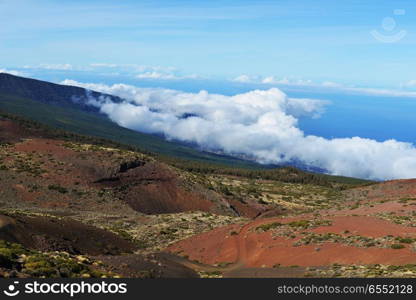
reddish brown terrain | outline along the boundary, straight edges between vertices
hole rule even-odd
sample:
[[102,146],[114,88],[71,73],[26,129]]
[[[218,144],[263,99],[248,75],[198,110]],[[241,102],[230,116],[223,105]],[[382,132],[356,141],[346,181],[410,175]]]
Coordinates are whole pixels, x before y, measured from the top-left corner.
[[[361,185],[327,181],[301,182],[296,172],[280,179],[226,174],[215,172],[209,174],[187,171],[163,162],[154,156],[80,137],[54,136],[38,128],[4,117],[0,121],[0,239],[6,242],[0,246],[0,262],[5,259],[7,268],[0,267],[0,275],[10,277],[43,276],[106,276],[147,277],[237,277],[366,276],[403,277],[416,276],[416,226],[415,222],[416,192],[416,180],[401,180]],[[45,263],[58,255],[61,261],[66,260],[82,265],[82,273],[77,266],[69,274],[66,268],[56,273],[58,263]],[[36,267],[50,264],[49,273],[41,275]],[[11,247],[18,253],[10,257],[6,255]]]
[[[325,270],[335,265],[351,266],[356,265],[371,272],[371,268],[378,269],[378,265],[397,266],[407,265],[406,276],[415,275],[413,266],[416,262],[416,227],[415,218],[416,196],[416,180],[397,180],[344,191],[344,208],[321,210],[299,215],[253,220],[243,225],[222,227],[178,242],[168,248],[170,252],[185,256],[194,261],[209,265],[228,265],[223,270],[225,276],[252,276],[249,270],[258,273],[257,267],[266,276],[278,276],[282,267],[292,267],[297,270],[302,269],[302,275],[309,274],[304,267],[311,267],[325,275]],[[366,274],[357,272],[358,276]],[[266,269],[276,269],[274,272]]]
[[[174,240],[238,220],[244,216],[253,216],[265,211],[274,209],[275,205],[242,203],[205,187],[199,178],[158,161],[152,157],[141,153],[108,146],[57,138],[39,128],[4,117],[0,119],[0,211],[0,239],[43,253],[62,252],[71,255],[101,255],[98,259],[106,262],[109,272],[117,272],[122,276],[195,277],[196,273],[169,258],[163,258],[151,253],[156,252]],[[119,267],[119,262],[136,266],[132,269]],[[177,234],[177,222],[181,228]],[[216,221],[210,220],[215,215]]]
[[90,208],[100,202],[93,198],[106,198],[107,193],[127,204],[135,210],[147,214],[173,213],[187,211],[204,211],[219,214],[235,216],[254,216],[269,209],[268,206],[263,205],[237,202],[211,190],[207,189],[198,182],[192,180],[187,174],[181,173],[167,165],[156,161],[152,158],[145,155],[130,151],[69,142],[61,140],[46,138],[30,132],[7,120],[1,120],[0,125],[0,140],[5,144],[0,148],[1,166],[5,174],[11,171],[19,171],[19,178],[3,176],[0,184],[1,190],[18,203],[31,203],[43,207],[77,207],[82,210],[84,206]]

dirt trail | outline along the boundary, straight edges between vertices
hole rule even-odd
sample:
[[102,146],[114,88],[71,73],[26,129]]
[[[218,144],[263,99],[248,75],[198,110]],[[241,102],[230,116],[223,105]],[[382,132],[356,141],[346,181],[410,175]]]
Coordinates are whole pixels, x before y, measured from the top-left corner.
[[[170,260],[181,264],[184,266],[200,272],[214,272],[218,271],[223,273],[224,277],[263,277],[263,275],[268,275],[265,277],[285,277],[288,273],[286,269],[284,270],[274,269],[268,269],[267,273],[258,268],[251,268],[247,267],[248,258],[248,254],[246,242],[247,235],[250,230],[259,226],[275,222],[277,220],[282,218],[272,218],[268,219],[260,219],[254,220],[243,225],[237,235],[233,236],[235,240],[237,251],[237,258],[235,262],[224,267],[209,265],[186,259],[185,258],[168,253],[163,254],[168,256]],[[291,275],[296,276],[303,274],[305,268],[299,268],[299,270],[294,270],[292,267],[291,271]]]
[[247,234],[252,228],[257,227],[261,225],[272,223],[278,218],[273,218],[271,219],[260,219],[252,221],[246,224],[241,228],[239,233],[235,237],[237,241],[237,259],[235,265],[239,267],[243,267],[247,264],[248,258],[247,246],[246,245]]
[[[387,247],[364,247],[332,242],[312,244],[299,247],[293,247],[293,241],[285,241],[284,239],[272,238],[266,234],[255,235],[251,234],[258,226],[270,224],[275,222],[284,223],[313,218],[309,213],[285,218],[277,217],[262,219],[255,219],[241,225],[226,227],[212,234],[203,234],[196,238],[182,242],[167,250],[173,252],[184,251],[193,259],[204,262],[205,264],[183,261],[187,266],[195,270],[209,272],[218,271],[222,273],[224,277],[275,277],[288,276],[299,277],[305,274],[307,267],[323,269],[334,263],[349,265],[354,264],[361,264],[365,265],[378,264],[404,265],[415,262],[412,247],[405,245],[400,251],[390,247],[387,242]],[[342,215],[326,215],[326,219],[331,221],[331,225],[319,226],[304,230],[308,232],[318,234],[336,233],[335,234],[362,237],[359,241],[365,241],[366,236],[371,239],[402,235],[411,238],[416,238],[416,230],[412,227],[397,224],[389,220],[385,220],[375,216],[363,215],[346,216]],[[232,262],[225,267],[215,266],[219,262]]]

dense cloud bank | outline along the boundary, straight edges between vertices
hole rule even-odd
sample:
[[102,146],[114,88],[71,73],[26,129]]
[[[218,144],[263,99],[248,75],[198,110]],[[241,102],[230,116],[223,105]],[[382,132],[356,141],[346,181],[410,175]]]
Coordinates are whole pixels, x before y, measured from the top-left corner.
[[80,86],[89,89],[118,96],[126,100],[121,103],[115,103],[107,99],[89,99],[89,104],[98,107],[115,122],[122,126],[143,132],[163,134],[168,138],[195,143],[207,150],[220,150],[232,155],[243,155],[252,157],[263,163],[282,163],[299,160],[308,165],[325,169],[332,174],[374,179],[416,178],[416,149],[412,144],[390,140],[382,142],[358,137],[330,139],[304,134],[298,127],[298,118],[302,116],[319,117],[327,103],[320,100],[290,98],[277,88],[266,90],[257,90],[232,96],[213,94],[203,91],[196,93],[188,93],[166,89],[142,88],[121,84],[109,86],[98,84],[85,84],[66,79],[63,84]]

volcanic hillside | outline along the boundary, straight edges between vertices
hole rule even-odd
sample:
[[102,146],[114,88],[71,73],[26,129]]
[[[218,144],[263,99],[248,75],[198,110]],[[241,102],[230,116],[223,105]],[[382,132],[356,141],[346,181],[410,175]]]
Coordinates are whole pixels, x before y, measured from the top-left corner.
[[142,133],[119,126],[113,122],[105,115],[100,113],[97,108],[87,104],[89,99],[109,98],[114,102],[124,101],[118,97],[97,92],[77,87],[57,84],[49,82],[16,76],[0,72],[0,110],[48,125],[54,128],[66,130],[74,133],[108,139],[121,143],[133,146],[148,151],[177,158],[184,158],[188,160],[216,163],[230,166],[255,167],[260,168],[260,164],[231,157],[197,150],[183,144],[167,141],[161,137]]
[[116,125],[97,112],[72,101],[73,96],[82,96],[86,90],[67,87],[0,74],[0,276],[9,277],[199,277],[242,277],[345,276],[416,277],[416,227],[415,222],[416,180],[400,180],[377,183],[358,179],[305,172],[292,167],[270,168],[232,158],[202,152],[155,137],[127,130]]
[[[351,179],[310,174],[291,168],[284,168],[273,170],[248,170],[195,163],[139,152],[133,148],[110,141],[79,135],[45,126],[39,123],[4,113],[0,119],[0,204],[3,215],[0,228],[0,237],[10,244],[3,244],[5,249],[14,248],[18,253],[10,259],[9,269],[17,263],[18,269],[4,270],[3,276],[24,276],[37,273],[14,261],[22,255],[42,255],[41,264],[51,251],[59,251],[68,260],[76,260],[76,255],[88,255],[82,259],[94,266],[94,255],[101,255],[99,260],[107,263],[100,270],[109,276],[115,271],[124,276],[196,276],[198,271],[203,276],[205,271],[194,267],[190,261],[183,257],[186,250],[179,251],[181,256],[169,254],[193,237],[198,239],[200,234],[216,234],[215,228],[221,231],[244,226],[250,219],[283,216],[321,209],[329,209],[335,205],[346,205],[342,190],[362,182]],[[120,269],[116,264],[123,261],[130,262],[135,268]],[[211,255],[208,261],[201,257],[203,263],[221,262],[221,258]],[[99,275],[88,264],[83,272],[92,276]],[[149,268],[160,263],[167,268],[157,271]],[[46,276],[64,276],[50,271]],[[203,255],[205,245],[198,250]],[[90,243],[83,243],[87,235]],[[83,275],[72,272],[69,276]]]
[[204,269],[209,273],[232,277],[322,276],[329,277],[337,276],[354,277],[416,277],[416,225],[415,221],[416,195],[416,180],[396,180],[343,191],[338,197],[345,200],[341,203],[334,203],[326,208],[313,210],[312,212],[299,214],[288,214],[283,217],[259,219],[242,224],[223,227],[187,239],[170,246],[167,250],[203,264],[219,266],[216,270]]

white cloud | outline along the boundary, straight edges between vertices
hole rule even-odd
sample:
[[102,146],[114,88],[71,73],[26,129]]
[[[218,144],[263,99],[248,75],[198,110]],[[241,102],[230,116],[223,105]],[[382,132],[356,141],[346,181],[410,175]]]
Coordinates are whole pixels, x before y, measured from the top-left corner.
[[416,149],[412,144],[390,140],[383,142],[358,137],[330,139],[305,134],[298,128],[298,117],[303,116],[317,116],[322,112],[326,103],[320,100],[290,98],[277,88],[266,90],[256,90],[232,96],[213,94],[203,91],[196,93],[187,93],[174,90],[147,88],[139,88],[123,84],[118,84],[110,86],[98,84],[85,84],[66,79],[62,84],[75,85],[102,92],[119,96],[127,100],[121,103],[114,103],[107,99],[90,99],[90,104],[97,106],[115,122],[125,127],[148,133],[163,133],[167,138],[193,142],[208,150],[220,150],[232,155],[244,155],[252,157],[263,163],[280,163],[298,160],[310,165],[326,169],[332,174],[375,179],[387,179],[416,177]]
[[325,87],[339,88],[343,87],[343,85],[335,82],[329,81],[324,81],[323,83],[322,81],[322,86]]
[[36,66],[32,66],[28,65],[24,66],[24,68],[29,69],[37,69],[56,70],[72,70],[75,68],[70,64],[50,64],[44,63],[46,64],[40,64]]
[[[299,79],[282,78],[278,78],[274,76],[260,77],[251,76],[247,75],[239,75],[231,81],[236,81],[244,83],[253,83],[269,85],[282,85],[302,87],[321,88],[332,89],[343,92],[353,94],[360,94],[378,96],[403,97],[416,97],[416,92],[407,90],[399,89],[389,89],[373,88],[361,87],[347,86],[336,82],[326,81],[318,83],[311,80]],[[412,80],[400,86],[402,87],[416,87],[416,80]]]
[[20,71],[7,69],[4,68],[0,68],[0,73],[6,73],[17,76],[25,76],[25,73]]
[[96,67],[98,68],[102,67],[107,68],[115,68],[120,66],[118,64],[106,63],[91,63],[90,66],[94,68]]
[[[259,84],[280,85],[305,86],[311,86],[320,85],[322,84],[317,84],[313,82],[310,80],[298,79],[288,78],[286,77],[280,78],[273,76],[264,76],[266,77],[258,76],[254,76],[243,74],[232,79],[232,81],[244,83],[255,83]],[[324,83],[328,85],[329,82]]]
[[134,77],[141,79],[173,79],[177,78],[173,75],[171,74],[165,74],[157,72],[146,72],[137,75]]
[[412,98],[416,97],[416,92],[408,91],[404,90],[382,89],[374,88],[370,88],[348,87],[340,87],[339,90],[351,93],[358,94],[363,94],[376,96],[380,96],[401,97],[408,97]]
[[151,80],[175,80],[198,79],[204,79],[200,76],[195,74],[184,74],[182,73],[174,67],[168,66],[151,66],[136,64],[121,64],[102,62],[95,63],[91,63],[87,65],[77,65],[77,66],[69,64],[54,64],[44,63],[36,65],[27,65],[23,67],[24,69],[43,70],[77,71],[78,72],[92,72],[99,75],[110,76],[127,76],[133,78]]
[[255,80],[251,77],[247,75],[243,74],[243,75],[238,76],[233,79],[232,80],[236,82],[246,83],[250,83],[254,81]]
[[269,84],[289,84],[290,82],[289,80],[285,78],[278,80],[273,76],[268,76],[270,77],[266,77],[260,81],[262,82],[260,83]]
[[416,87],[416,80],[410,80],[400,85],[403,87],[408,87],[412,88]]
[[112,70],[111,74],[115,74],[113,70],[118,70],[117,74],[122,74],[132,76],[138,79],[161,80],[175,80],[192,79],[196,79],[200,78],[199,76],[194,74],[190,75],[184,75],[179,72],[176,68],[172,67],[154,66],[150,66],[134,64],[124,64],[102,63],[93,63],[88,66],[94,70],[98,70],[102,71],[108,69]]
[[107,68],[114,69],[114,68],[128,72],[149,72],[153,71],[162,72],[172,72],[176,71],[176,68],[172,67],[155,66],[151,66],[136,64],[119,64],[102,62],[100,63],[93,63],[89,64],[89,67],[93,69],[103,69]]
[[297,80],[285,78],[280,79],[273,76],[268,76],[270,77],[266,77],[261,80],[261,83],[266,84],[275,84],[299,86],[310,86],[314,85],[312,81],[311,80],[295,79]]
[[388,89],[375,88],[359,87],[351,87],[342,85],[337,83],[329,82],[325,82],[320,86],[327,88],[331,88],[335,90],[352,94],[368,95],[375,96],[399,97],[412,97],[410,98],[416,97],[416,92],[406,90]]
[[148,79],[167,80],[175,80],[192,79],[196,79],[200,77],[196,75],[189,75],[181,76],[170,73],[164,73],[152,71],[153,72],[149,72],[141,73],[135,76],[136,78],[141,79]]

